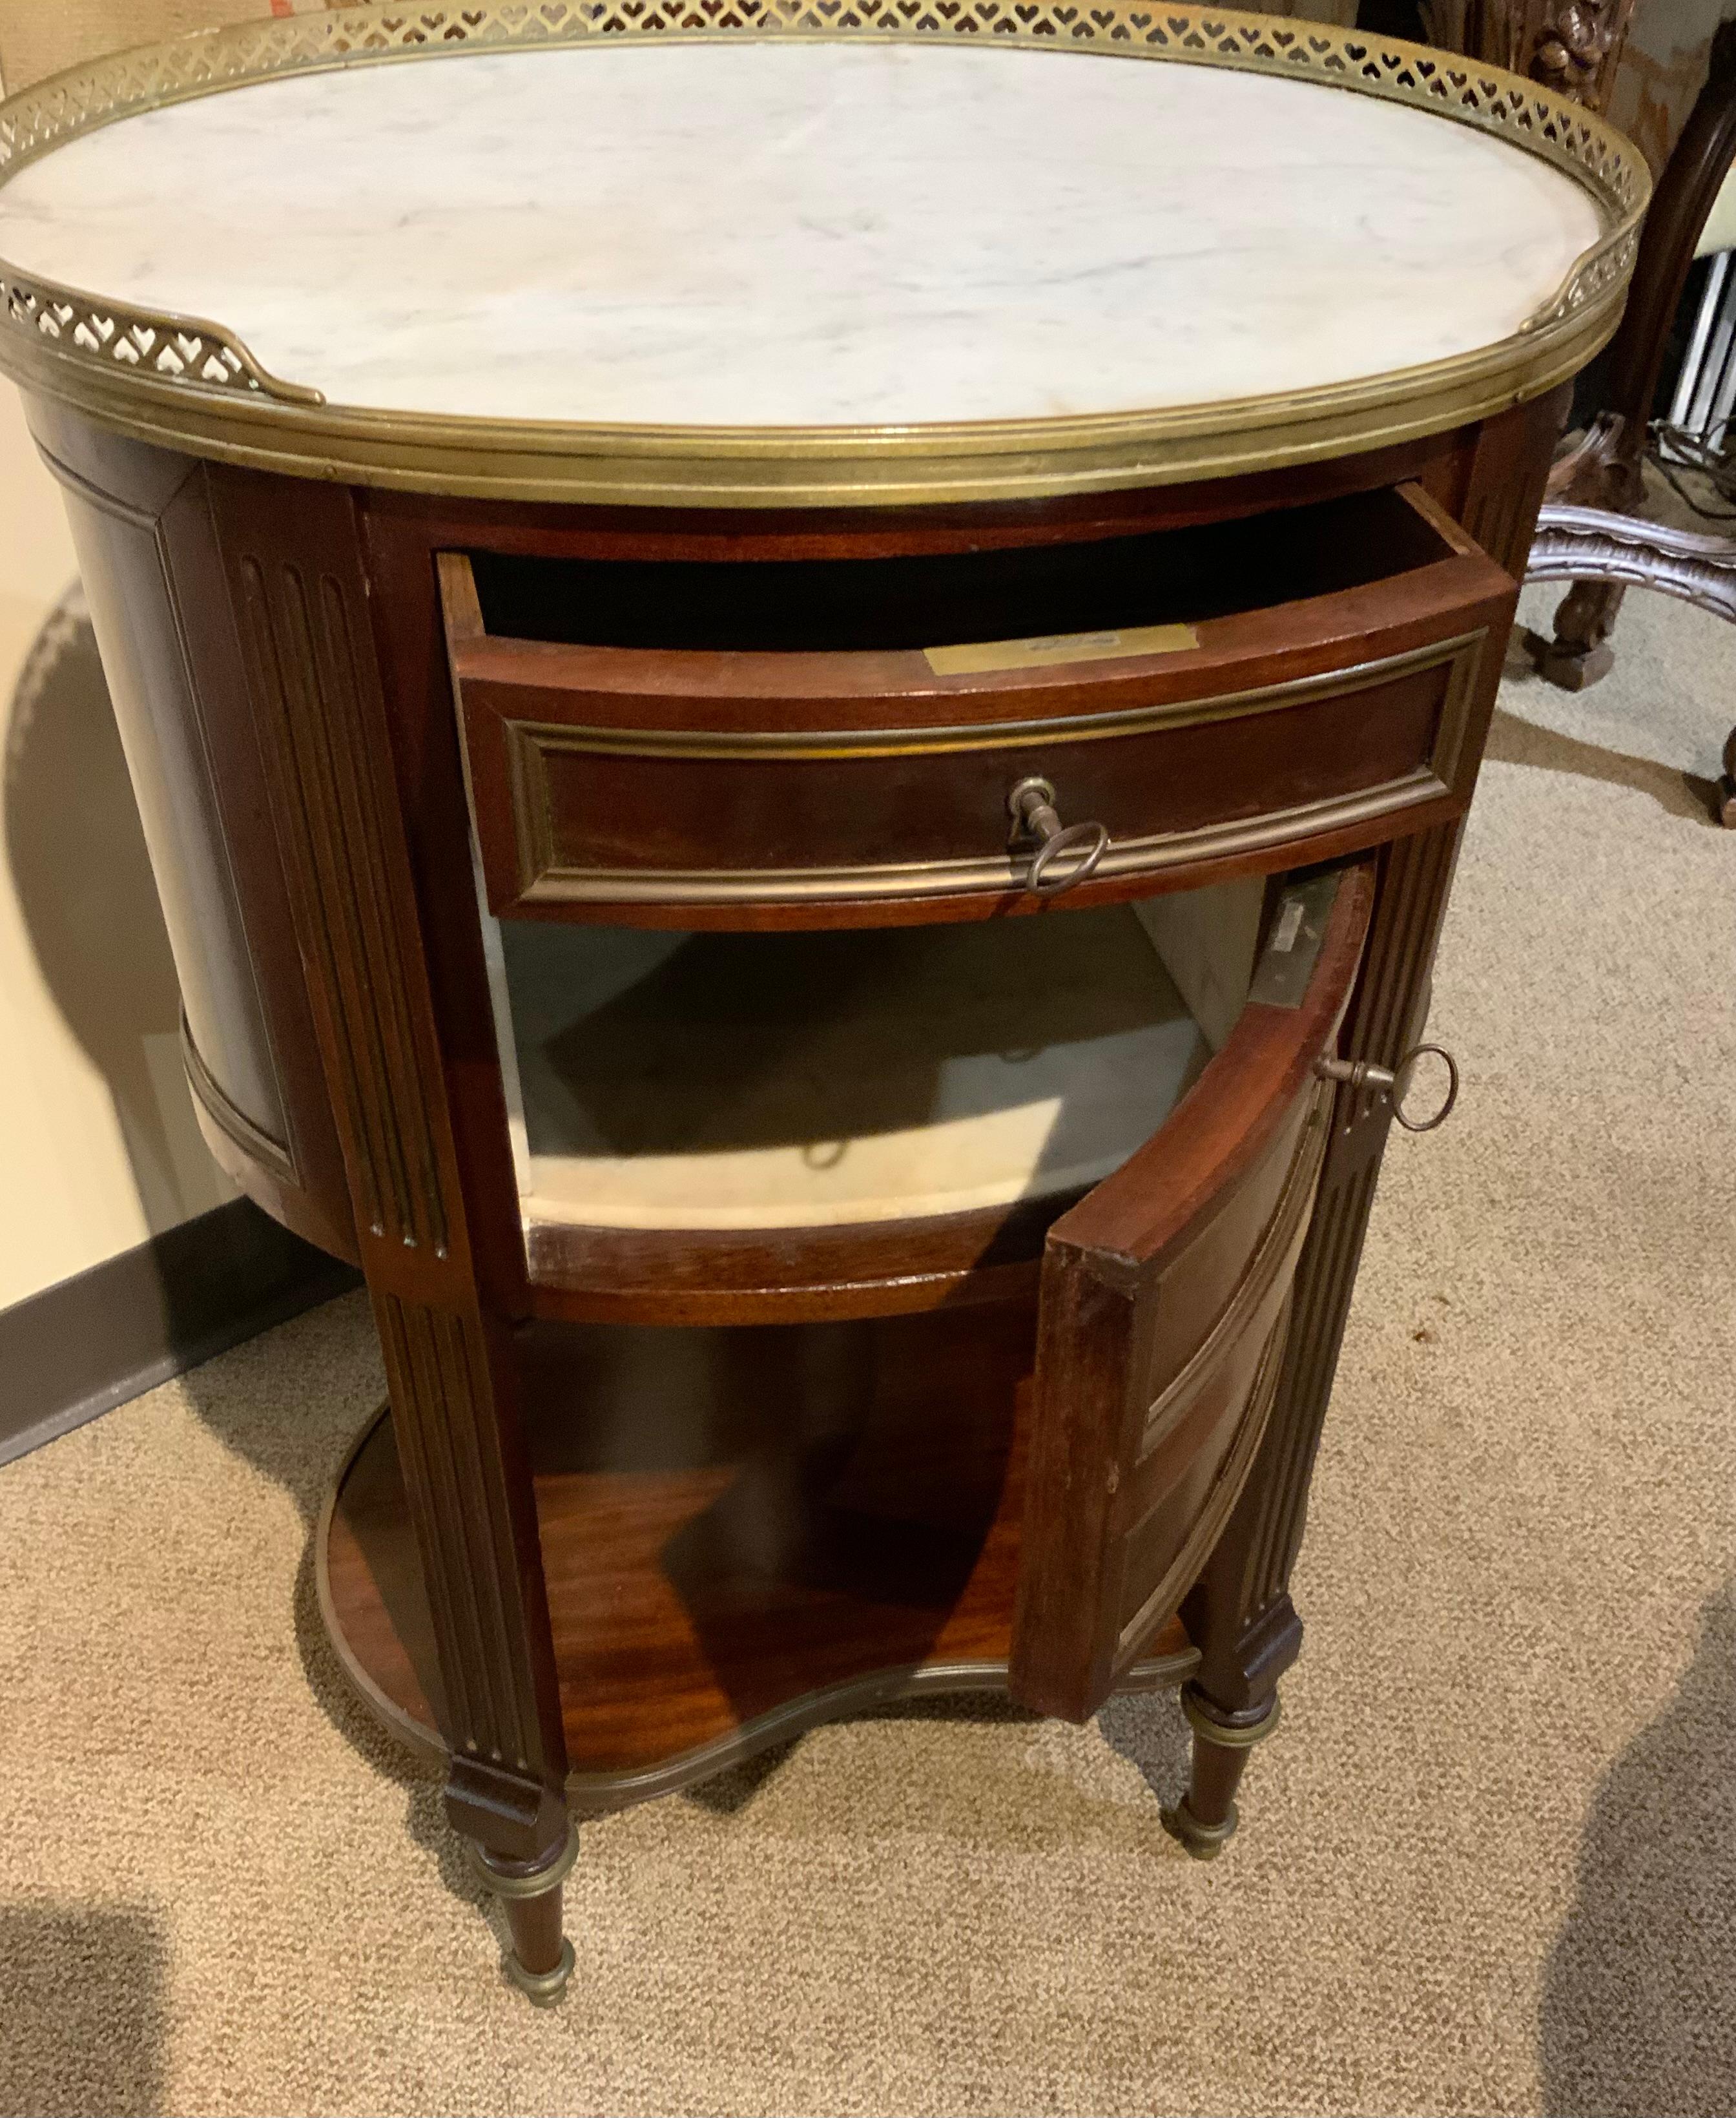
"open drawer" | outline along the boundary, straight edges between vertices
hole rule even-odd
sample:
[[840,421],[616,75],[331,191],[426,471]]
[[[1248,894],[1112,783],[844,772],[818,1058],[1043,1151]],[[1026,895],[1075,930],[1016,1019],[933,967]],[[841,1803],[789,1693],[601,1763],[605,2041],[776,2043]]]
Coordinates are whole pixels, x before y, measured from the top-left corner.
[[1488,708],[1515,585],[1418,488],[1405,486],[1249,518],[1135,537],[916,559],[727,564],[441,554],[441,588],[487,900],[496,914],[713,927],[888,920],[900,904],[966,917],[1024,904],[1037,845],[1009,806],[1021,782],[1046,782],[1063,825],[1096,824],[1107,843],[1081,899],[1123,898],[1178,864],[1283,849],[1297,862],[1376,841],[1396,815],[1467,796],[1474,718]]

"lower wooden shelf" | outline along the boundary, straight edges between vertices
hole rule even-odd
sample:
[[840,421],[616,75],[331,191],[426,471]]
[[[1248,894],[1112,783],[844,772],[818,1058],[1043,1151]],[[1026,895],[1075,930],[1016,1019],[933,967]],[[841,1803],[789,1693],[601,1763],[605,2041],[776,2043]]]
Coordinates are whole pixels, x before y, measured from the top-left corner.
[[[530,1448],[575,1806],[594,1813],[678,1788],[812,1725],[921,1692],[1004,1688],[1023,1505],[1023,1417],[1035,1329],[1032,1305],[1023,1301],[914,1316],[760,1329],[530,1325],[521,1339]],[[341,1470],[318,1531],[321,1612],[349,1675],[387,1727],[436,1752],[439,1685],[429,1615],[389,1417],[382,1409]],[[1198,1659],[1179,1622],[1170,1624],[1129,1678],[1129,1689],[1180,1681]]]

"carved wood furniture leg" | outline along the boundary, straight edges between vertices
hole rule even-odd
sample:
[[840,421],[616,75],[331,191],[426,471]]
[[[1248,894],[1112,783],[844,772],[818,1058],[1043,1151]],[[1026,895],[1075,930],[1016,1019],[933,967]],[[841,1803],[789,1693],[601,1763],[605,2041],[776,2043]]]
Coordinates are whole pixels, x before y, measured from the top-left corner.
[[1252,1747],[1276,1730],[1280,1719],[1280,1702],[1275,1695],[1263,1708],[1248,1714],[1226,1717],[1215,1712],[1196,1684],[1184,1686],[1180,1701],[1194,1736],[1191,1773],[1188,1790],[1178,1803],[1162,1808],[1160,1821],[1191,1857],[1203,1861],[1216,1858],[1238,1826],[1239,1816],[1234,1797]]
[[[1607,592],[1618,598],[1628,586],[1651,587],[1736,624],[1736,539],[1676,530],[1604,510],[1551,504],[1541,511],[1528,565],[1528,580],[1571,579],[1579,583],[1574,595]],[[1733,730],[1723,751],[1724,772],[1714,795],[1713,814],[1725,827],[1736,827],[1736,730]]]
[[[1644,225],[1623,320],[1609,348],[1609,406],[1579,449],[1558,465],[1550,482],[1549,500],[1570,506],[1636,513],[1642,505],[1642,457],[1669,335],[1700,236],[1736,152],[1736,23],[1726,22],[1714,38],[1708,76],[1658,184]],[[1608,576],[1580,580],[1556,612],[1554,639],[1539,659],[1540,673],[1558,687],[1576,691],[1599,680],[1614,663],[1608,637],[1623,599],[1623,584]],[[1561,577],[1527,569],[1526,579]]]
[[1626,592],[1622,585],[1604,582],[1577,581],[1554,613],[1553,636],[1538,658],[1536,667],[1545,680],[1560,688],[1578,691],[1601,680],[1614,665],[1614,650],[1608,642]]
[[1632,12],[1634,0],[1423,0],[1422,13],[1430,41],[1490,61],[1558,90],[1600,113],[1606,107]]
[[[1274,1409],[1254,1471],[1182,1615],[1203,1658],[1185,1703],[1195,1736],[1193,1783],[1168,1827],[1194,1853],[1216,1852],[1236,1825],[1232,1798],[1249,1743],[1274,1726],[1278,1681],[1300,1653],[1303,1627],[1289,1594],[1289,1579],[1304,1531],[1309,1484],[1327,1408],[1391,1115],[1390,1106],[1375,1090],[1345,1085],[1335,1097],[1327,1163],[1314,1219],[1297,1273],[1295,1314]],[[1455,865],[1460,826],[1454,822],[1395,843],[1385,857],[1368,952],[1343,1039],[1346,1055],[1392,1067],[1412,1038],[1426,1009],[1434,944]]]
[[504,1903],[514,1945],[506,1967],[510,1979],[535,2005],[551,2005],[560,1997],[574,1969],[575,1953],[562,1929],[562,1885],[577,1857],[577,1828],[570,1828],[566,1840],[552,1859],[536,1864],[499,1860],[478,1846],[473,1848],[473,1861],[481,1880]]
[[[1191,1716],[1211,1716],[1220,1749],[1224,1727],[1260,1726],[1276,1704],[1277,1682],[1300,1653],[1303,1630],[1288,1588],[1304,1531],[1309,1489],[1392,1112],[1378,1090],[1346,1084],[1334,1096],[1327,1158],[1314,1217],[1295,1276],[1295,1306],[1272,1413],[1251,1477],[1181,1615],[1203,1658],[1193,1682]],[[1341,1039],[1343,1056],[1390,1068],[1420,1033],[1429,1006],[1435,947],[1457,862],[1461,819],[1397,839],[1383,852],[1366,953]],[[1563,389],[1493,423],[1480,445],[1462,502],[1461,520],[1484,550],[1515,576],[1524,566],[1567,394]],[[1467,738],[1480,753],[1498,672],[1494,658]],[[1198,1755],[1212,1740],[1194,1717],[1201,1801],[1221,1763]]]
[[493,1888],[515,1894],[514,1978],[537,1999],[552,1997],[570,1963],[557,1938],[560,1879],[571,1862],[566,1756],[532,1487],[519,1439],[509,1324],[515,1306],[507,1250],[487,1243],[491,1201],[460,1156],[455,1077],[468,1055],[452,1052],[436,1034],[428,955],[372,632],[353,499],[347,491],[237,474],[212,482],[251,701],[275,795],[271,806],[381,1345],[404,1485],[426,1584],[444,1698],[439,1716],[451,1759],[445,1802],[450,1821],[482,1851]]

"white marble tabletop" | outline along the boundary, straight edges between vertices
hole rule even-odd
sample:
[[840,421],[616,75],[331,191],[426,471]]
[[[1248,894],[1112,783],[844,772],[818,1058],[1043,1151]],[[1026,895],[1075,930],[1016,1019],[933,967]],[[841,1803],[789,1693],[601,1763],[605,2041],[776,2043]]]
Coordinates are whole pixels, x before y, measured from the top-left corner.
[[109,298],[215,319],[238,335],[269,371],[349,406],[483,417],[684,425],[884,425],[1143,410],[1346,382],[1483,349],[1512,334],[1601,233],[1593,201],[1568,176],[1466,126],[1309,81],[1086,53],[790,39],[547,49],[284,78],[140,115],[71,141],[0,188],[0,258]]

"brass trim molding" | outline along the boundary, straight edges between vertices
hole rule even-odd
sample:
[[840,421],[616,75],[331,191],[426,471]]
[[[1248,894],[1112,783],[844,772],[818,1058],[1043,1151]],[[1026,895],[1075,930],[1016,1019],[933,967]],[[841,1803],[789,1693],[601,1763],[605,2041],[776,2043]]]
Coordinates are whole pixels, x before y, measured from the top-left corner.
[[[1013,892],[1023,887],[1024,869],[1009,856],[882,867],[731,871],[546,868],[523,888],[518,903],[525,905],[566,904],[725,906],[875,902]],[[1272,851],[1326,834],[1372,824],[1451,795],[1453,790],[1429,765],[1370,788],[1180,832],[1114,841],[1092,875],[1094,882],[1162,873],[1191,864]]]
[[1196,1685],[1184,1685],[1180,1697],[1183,1712],[1194,1733],[1205,1741],[1226,1749],[1251,1749],[1277,1731],[1281,1718],[1281,1701],[1275,1695],[1263,1715],[1252,1722],[1227,1722],[1207,1705]]
[[510,739],[537,754],[579,752],[695,760],[819,761],[869,756],[906,756],[1110,739],[1171,728],[1227,719],[1305,703],[1314,697],[1353,693],[1433,668],[1479,647],[1488,636],[1482,627],[1396,654],[1263,686],[1125,708],[1017,720],[841,730],[710,731],[502,719]]
[[518,1864],[502,1868],[474,1841],[466,1841],[470,1866],[486,1889],[505,1901],[527,1901],[542,1896],[563,1884],[575,1866],[580,1848],[577,1823],[570,1822],[566,1836],[553,1857],[539,1866],[527,1870]]
[[238,1148],[284,1182],[301,1186],[304,1182],[288,1147],[260,1126],[234,1103],[218,1081],[197,1047],[183,1008],[180,1016],[180,1041],[183,1067],[190,1093],[215,1126]]
[[1064,719],[946,728],[753,735],[575,727],[502,721],[499,731],[507,750],[519,904],[684,903],[707,906],[893,899],[1004,892],[1020,887],[1024,867],[1009,853],[896,864],[739,870],[584,868],[561,864],[553,842],[544,761],[550,751],[704,758],[824,760],[971,748],[1018,748],[1142,735],[1161,728],[1286,709],[1321,695],[1341,696],[1446,664],[1447,675],[1429,760],[1401,777],[1353,792],[1180,831],[1115,839],[1094,872],[1099,880],[1161,872],[1192,862],[1268,849],[1323,832],[1361,825],[1453,793],[1462,764],[1465,733],[1487,633],[1483,628],[1352,668],[1231,694]]
[[1147,0],[733,0],[726,13],[685,0],[471,0],[460,6],[381,3],[231,25],[103,58],[54,76],[0,104],[0,183],[72,138],[135,114],[270,77],[646,35],[666,43],[746,37],[1008,41],[1066,53],[1213,66],[1296,77],[1414,106],[1502,138],[1572,176],[1595,201],[1604,231],[1548,301],[1510,337],[1466,355],[1327,387],[1205,405],[1113,414],[879,428],[690,428],[486,419],[369,411],[326,404],[317,391],[270,375],[235,335],[215,321],[140,309],[0,263],[0,372],[132,437],[227,461],[365,484],[516,500],[672,506],[786,506],[963,502],[1079,493],[1268,469],[1443,431],[1540,393],[1575,372],[1606,341],[1618,320],[1651,180],[1643,157],[1612,127],[1563,95],[1498,68],[1424,47],[1312,22]]

